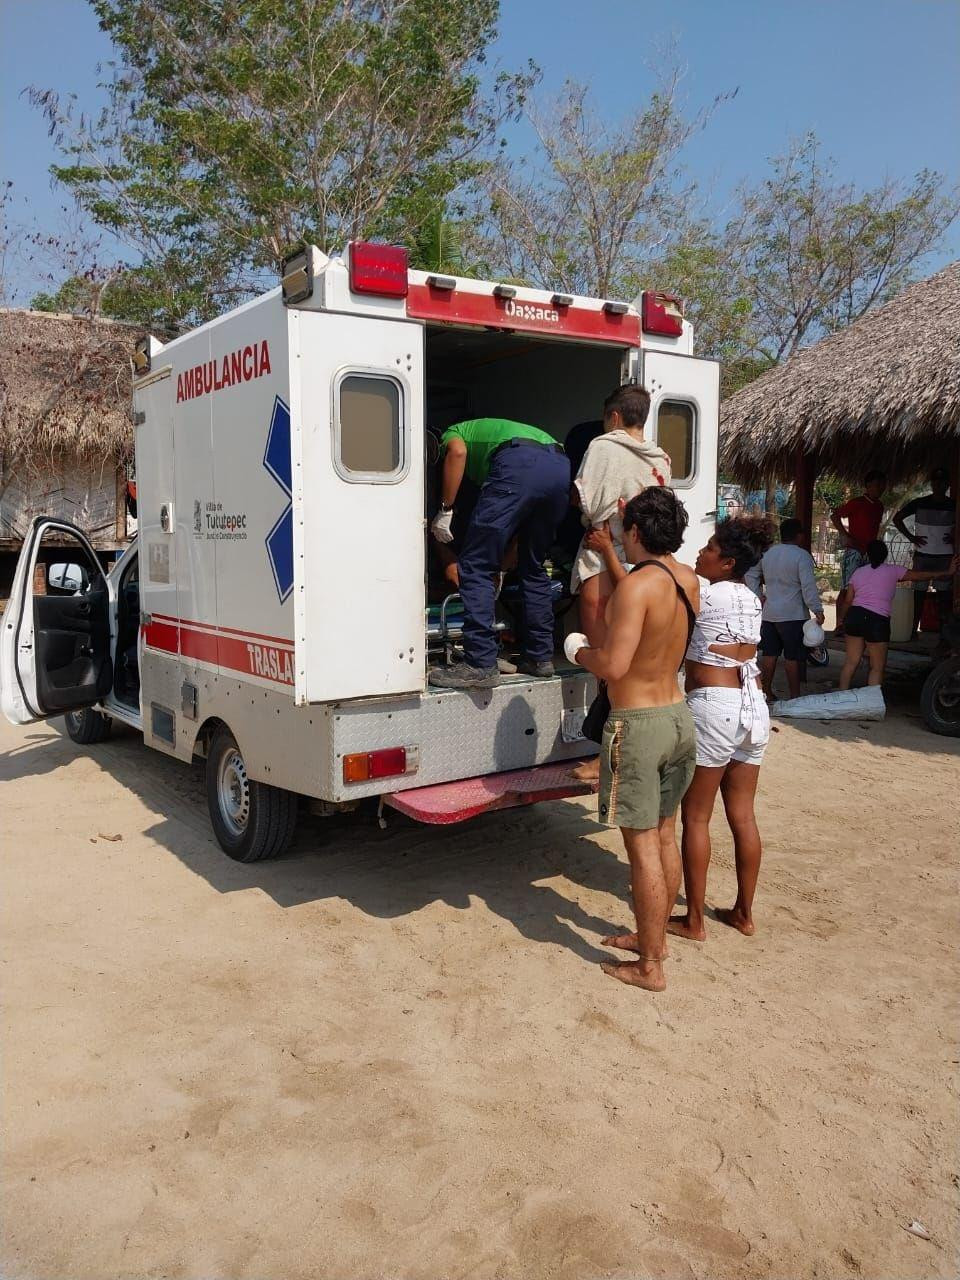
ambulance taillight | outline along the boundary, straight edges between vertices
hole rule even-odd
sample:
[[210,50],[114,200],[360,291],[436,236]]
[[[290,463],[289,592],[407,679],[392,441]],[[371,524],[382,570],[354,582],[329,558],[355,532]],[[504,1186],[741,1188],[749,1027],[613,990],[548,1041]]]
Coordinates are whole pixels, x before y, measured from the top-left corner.
[[406,297],[408,292],[408,251],[402,247],[357,241],[352,241],[349,246],[349,278],[351,291],[360,294],[369,294],[392,297]]
[[405,775],[415,773],[419,766],[419,748],[407,746],[375,750],[370,752],[351,753],[343,757],[343,778],[345,783],[358,783],[382,778]]
[[678,296],[660,292],[643,292],[641,304],[641,324],[643,332],[663,336],[681,336],[683,331],[683,302]]

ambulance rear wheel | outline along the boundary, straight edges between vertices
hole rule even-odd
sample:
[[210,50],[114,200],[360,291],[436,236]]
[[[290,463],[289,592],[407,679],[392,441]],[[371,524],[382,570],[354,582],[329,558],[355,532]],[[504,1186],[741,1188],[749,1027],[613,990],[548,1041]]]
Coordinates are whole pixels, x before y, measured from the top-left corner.
[[249,779],[240,748],[227,728],[219,728],[214,735],[207,755],[206,780],[209,813],[216,838],[226,854],[234,860],[247,863],[277,857],[289,847],[295,831],[298,798],[294,793]]

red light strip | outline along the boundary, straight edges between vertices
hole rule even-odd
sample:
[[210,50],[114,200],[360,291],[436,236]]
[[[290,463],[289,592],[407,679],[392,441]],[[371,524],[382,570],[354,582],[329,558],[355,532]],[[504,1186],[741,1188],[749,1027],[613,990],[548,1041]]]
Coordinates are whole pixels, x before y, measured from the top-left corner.
[[520,331],[550,336],[609,342],[622,346],[640,346],[640,318],[634,314],[618,315],[577,306],[557,307],[548,302],[533,303],[463,290],[438,290],[427,285],[411,282],[407,299],[407,314],[412,318]]

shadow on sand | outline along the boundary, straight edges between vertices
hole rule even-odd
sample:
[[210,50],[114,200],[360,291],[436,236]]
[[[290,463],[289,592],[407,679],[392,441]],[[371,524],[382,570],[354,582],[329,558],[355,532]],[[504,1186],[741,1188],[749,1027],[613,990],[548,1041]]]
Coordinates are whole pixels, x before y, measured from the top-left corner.
[[[322,819],[303,812],[293,848],[281,860],[247,865],[230,861],[216,844],[208,822],[202,762],[187,766],[147,748],[138,733],[117,725],[109,742],[90,747],[78,747],[64,734],[52,739],[47,731],[30,733],[22,745],[0,757],[0,781],[54,773],[87,753],[159,818],[144,832],[222,894],[258,887],[282,908],[339,898],[371,916],[392,919],[413,913],[438,900],[462,911],[478,898],[530,940],[564,946],[590,963],[610,956],[582,938],[575,928],[600,936],[632,928],[627,867],[594,839],[602,830],[589,811],[577,804],[554,803],[485,815],[459,827],[428,827],[389,810],[385,832],[377,825],[375,802],[355,813]],[[561,876],[575,886],[612,896],[620,904],[606,921],[577,905],[575,887],[568,897],[544,881]]]

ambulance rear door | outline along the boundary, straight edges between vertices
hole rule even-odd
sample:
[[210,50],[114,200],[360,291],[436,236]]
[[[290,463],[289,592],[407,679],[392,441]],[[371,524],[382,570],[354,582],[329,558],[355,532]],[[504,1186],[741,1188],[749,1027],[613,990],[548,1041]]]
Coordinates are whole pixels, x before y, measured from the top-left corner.
[[645,350],[642,354],[642,379],[651,396],[651,405],[646,434],[670,455],[673,486],[689,513],[689,524],[679,558],[692,565],[699,550],[713,533],[716,519],[719,428],[719,365],[716,361],[665,352]]
[[291,309],[291,446],[294,536],[295,694],[297,701],[313,703],[421,691],[425,686],[423,327],[402,319]]

